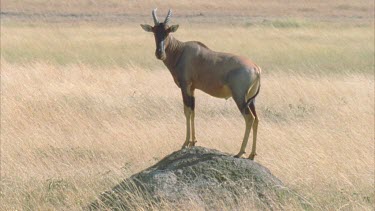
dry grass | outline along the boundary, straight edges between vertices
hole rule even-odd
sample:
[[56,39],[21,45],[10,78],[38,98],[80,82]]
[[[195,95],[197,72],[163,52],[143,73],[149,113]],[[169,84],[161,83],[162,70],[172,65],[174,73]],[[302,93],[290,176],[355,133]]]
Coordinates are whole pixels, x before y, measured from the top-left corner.
[[[104,26],[100,24],[59,24],[43,23],[35,25],[9,21],[2,23],[1,38],[1,210],[45,210],[49,209],[76,210],[90,202],[101,192],[108,189],[130,175],[149,166],[181,146],[185,136],[185,126],[180,92],[174,84],[169,72],[153,57],[154,45],[152,35],[142,32],[138,25]],[[258,152],[257,162],[263,164],[288,185],[306,197],[315,209],[372,210],[374,205],[374,37],[373,25],[366,21],[362,24],[323,23],[312,20],[301,20],[297,14],[295,19],[282,19],[270,22],[233,25],[218,23],[211,25],[206,23],[182,25],[175,36],[182,40],[201,40],[213,49],[241,54],[253,59],[263,68],[262,89],[257,101],[257,107],[260,117]],[[239,150],[244,128],[243,120],[232,100],[216,99],[198,91],[196,115],[198,145],[217,149],[235,154]],[[334,1],[330,6],[354,16],[353,7],[366,14],[373,2]],[[198,9],[213,13],[222,9],[223,4],[217,4],[216,10],[210,5],[186,6],[183,1],[175,7],[187,8],[185,12]],[[1,7],[10,10],[21,10],[26,1],[7,1]],[[30,1],[29,11],[38,11],[44,1]],[[306,7],[316,11],[325,11],[325,7],[317,1]],[[272,8],[302,7],[302,2],[295,5],[276,3]],[[64,12],[80,8],[72,1],[66,1],[73,7],[62,6]],[[135,12],[151,7],[146,1],[134,8]],[[109,14],[116,11],[108,9],[110,3],[124,5],[118,1],[109,1],[103,6]],[[258,3],[268,18],[267,7],[271,2]],[[246,16],[247,11],[233,5],[231,12],[241,11]],[[201,207],[193,202],[186,207],[195,210]],[[82,12],[95,12],[95,6],[82,9]],[[287,205],[285,209],[295,209],[299,206]],[[225,201],[219,201],[224,207],[231,208]],[[251,199],[239,206],[245,209]],[[158,208],[174,209],[165,204]],[[52,4],[64,4],[57,1],[47,1]],[[137,199],[140,206],[144,205],[141,199]],[[78,1],[82,4],[95,1]],[[252,7],[249,2],[244,8]]]
[[[199,40],[205,43],[209,47],[219,51],[234,52],[251,58],[262,66],[267,72],[282,71],[321,73],[365,72],[372,73],[374,63],[373,56],[374,50],[373,29],[371,25],[361,26],[346,26],[339,27],[334,24],[326,24],[302,23],[289,21],[280,21],[255,25],[234,26],[201,24],[197,25],[182,25],[175,35],[179,40]],[[154,48],[155,44],[151,34],[144,32],[138,24],[126,25],[119,27],[105,27],[88,24],[80,26],[56,26],[49,24],[33,27],[21,25],[5,25],[1,33],[2,43],[2,57],[8,62],[17,64],[22,63],[45,62],[55,65],[64,65],[83,64],[93,67],[118,67],[127,68],[128,64],[150,69],[164,69],[164,64],[154,58]],[[298,23],[297,27],[289,24],[293,23]],[[268,24],[278,24],[277,27]]]
[[[176,16],[191,19],[199,18],[207,21],[213,17],[221,20],[230,19],[234,16],[246,16],[254,18],[272,18],[289,17],[310,18],[322,20],[339,20],[343,21],[364,20],[368,21],[373,19],[374,11],[374,2],[370,0],[359,0],[355,1],[349,0],[338,0],[332,1],[318,0],[310,1],[306,0],[292,1],[250,0],[252,1],[242,0],[230,1],[222,0],[210,1],[188,0],[175,1],[151,0],[124,1],[118,0],[108,0],[104,2],[97,0],[67,0],[63,1],[51,0],[22,0],[12,1],[8,0],[2,2],[2,11],[7,12],[19,12],[29,14],[82,14],[99,15],[104,16],[109,14],[114,15],[137,15],[140,19],[148,20],[152,8],[159,8],[165,13],[166,8],[171,8],[176,12]],[[200,16],[208,16],[208,20],[204,18]],[[47,15],[43,18],[51,17]]]
[[[77,206],[85,204],[100,192],[133,173],[150,165],[165,155],[179,148],[184,138],[184,124],[180,95],[167,71],[147,71],[138,67],[99,69],[89,68],[83,65],[79,66],[58,67],[44,64],[35,64],[28,66],[12,65],[2,61],[2,165],[3,205],[7,209],[26,207],[41,209]],[[259,148],[257,161],[268,167],[288,185],[306,195],[314,206],[326,209],[336,209],[344,205],[350,208],[371,208],[373,202],[374,166],[373,155],[374,149],[373,92],[374,82],[368,75],[354,74],[339,76],[310,76],[305,74],[291,75],[280,73],[266,74],[263,78],[262,93],[259,97],[258,108],[262,121],[259,131]],[[227,101],[212,98],[198,91],[197,102],[197,135],[201,145],[234,153],[239,149],[244,127],[242,120],[231,99]]]

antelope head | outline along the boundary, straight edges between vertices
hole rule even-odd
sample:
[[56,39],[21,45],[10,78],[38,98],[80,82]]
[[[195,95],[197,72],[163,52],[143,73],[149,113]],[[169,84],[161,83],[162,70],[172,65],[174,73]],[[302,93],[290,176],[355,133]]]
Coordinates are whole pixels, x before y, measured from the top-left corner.
[[154,21],[154,25],[153,27],[147,24],[141,24],[141,27],[147,32],[153,32],[155,38],[156,48],[155,55],[158,59],[162,60],[166,60],[165,46],[166,48],[165,43],[166,39],[170,33],[177,31],[179,25],[175,25],[169,26],[168,23],[172,14],[170,8],[164,22],[159,22],[159,21],[156,15],[156,10],[158,9],[154,9],[152,12],[153,19]]

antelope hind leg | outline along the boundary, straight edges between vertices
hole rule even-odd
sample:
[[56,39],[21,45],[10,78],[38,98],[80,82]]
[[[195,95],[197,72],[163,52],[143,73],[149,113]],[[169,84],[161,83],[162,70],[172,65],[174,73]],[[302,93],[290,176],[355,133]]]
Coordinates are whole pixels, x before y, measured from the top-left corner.
[[254,158],[257,154],[256,153],[256,145],[257,133],[258,123],[259,121],[257,117],[256,117],[254,121],[253,128],[253,139],[252,150],[248,158],[251,160],[254,160]]
[[257,131],[258,127],[259,119],[257,115],[255,110],[255,106],[254,101],[250,103],[249,107],[252,113],[255,117],[253,125],[253,139],[252,150],[248,158],[253,161],[256,154],[256,145],[257,135]]
[[[251,112],[247,113],[246,111],[244,115],[244,116],[246,124],[246,128],[242,144],[240,150],[238,154],[233,157],[236,157],[238,158],[241,157],[244,153],[245,155],[245,151],[249,137],[250,132],[254,121],[254,117]],[[249,109],[248,111],[250,111]]]

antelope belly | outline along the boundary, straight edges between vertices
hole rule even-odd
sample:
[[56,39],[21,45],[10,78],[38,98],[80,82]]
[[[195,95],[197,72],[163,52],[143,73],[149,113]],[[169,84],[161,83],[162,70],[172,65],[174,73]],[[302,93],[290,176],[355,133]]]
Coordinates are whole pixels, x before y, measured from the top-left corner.
[[232,96],[232,94],[230,88],[227,86],[226,85],[218,87],[214,89],[201,90],[212,96],[220,98],[224,98],[226,99]]

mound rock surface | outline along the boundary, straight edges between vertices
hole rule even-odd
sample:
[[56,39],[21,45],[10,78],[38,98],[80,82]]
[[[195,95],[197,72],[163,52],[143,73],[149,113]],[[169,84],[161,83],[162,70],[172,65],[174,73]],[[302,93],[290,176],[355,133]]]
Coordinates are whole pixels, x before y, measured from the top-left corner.
[[90,210],[111,208],[110,209],[130,210],[139,208],[139,206],[146,206],[146,209],[151,208],[159,203],[175,204],[176,208],[183,205],[186,201],[193,201],[206,209],[213,209],[220,208],[216,201],[227,201],[234,205],[238,200],[242,200],[241,196],[250,196],[260,207],[272,209],[280,196],[285,197],[285,188],[282,182],[277,178],[265,167],[249,159],[235,158],[231,155],[216,150],[199,147],[192,147],[177,151],[167,156],[159,162],[145,170],[134,175],[120,183],[111,190],[101,194],[96,201],[89,205]]

